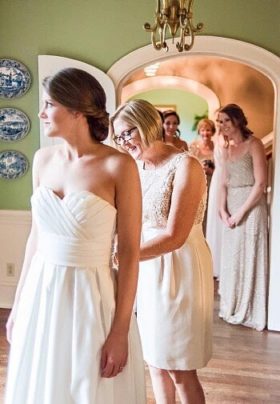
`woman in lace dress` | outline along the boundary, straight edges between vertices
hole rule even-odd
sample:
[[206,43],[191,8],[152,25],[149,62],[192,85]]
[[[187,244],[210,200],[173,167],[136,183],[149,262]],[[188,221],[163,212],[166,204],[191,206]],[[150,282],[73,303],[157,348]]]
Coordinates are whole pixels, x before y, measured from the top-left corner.
[[[39,116],[43,123],[46,137],[63,139],[61,144],[41,149],[35,155],[33,168],[32,229],[28,240],[23,268],[13,308],[7,324],[7,336],[11,344],[5,404],[145,404],[144,371],[140,339],[132,310],[137,284],[141,221],[141,191],[137,167],[133,159],[102,143],[107,136],[109,123],[104,90],[95,78],[80,69],[67,68],[44,80],[43,104]],[[110,265],[112,244],[115,232],[118,236],[119,271],[117,281]]]
[[229,146],[225,151],[223,161],[223,172],[220,213],[224,224],[220,282],[220,317],[231,324],[240,324],[260,330],[264,329],[266,325],[267,309],[268,254],[267,252],[268,222],[265,192],[267,177],[267,171],[265,153],[262,142],[254,136],[252,132],[247,126],[247,120],[241,108],[235,104],[229,104],[219,110],[217,121],[221,131],[229,140]]
[[198,160],[179,150],[162,142],[162,123],[159,115],[152,105],[142,100],[133,100],[118,108],[111,120],[114,140],[138,162],[143,196],[142,242],[140,252],[140,269],[137,296],[137,316],[145,359],[149,367],[156,399],[158,404],[175,403],[176,390],[182,402],[199,404],[205,402],[204,393],[197,377],[196,369],[206,366],[211,356],[212,342],[213,281],[210,252],[202,232],[202,221],[204,212],[206,192],[206,180],[201,166]]

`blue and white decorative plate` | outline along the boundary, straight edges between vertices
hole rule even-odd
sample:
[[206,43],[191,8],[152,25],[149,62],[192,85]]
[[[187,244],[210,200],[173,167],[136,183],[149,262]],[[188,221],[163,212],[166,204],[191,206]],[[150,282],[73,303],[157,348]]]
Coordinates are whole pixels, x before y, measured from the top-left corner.
[[30,73],[26,67],[21,63],[15,60],[9,59],[0,59],[0,98],[12,98],[19,97],[25,94],[28,90],[30,86],[31,82],[31,77]]
[[6,150],[1,152],[0,153],[0,178],[7,179],[16,179],[24,175],[27,171],[29,167],[29,163],[26,157],[21,153],[17,151],[11,150]]
[[21,111],[17,109],[11,108],[0,108],[0,141],[4,141],[8,142],[17,141],[22,139],[29,133],[30,127],[30,122],[27,116]]

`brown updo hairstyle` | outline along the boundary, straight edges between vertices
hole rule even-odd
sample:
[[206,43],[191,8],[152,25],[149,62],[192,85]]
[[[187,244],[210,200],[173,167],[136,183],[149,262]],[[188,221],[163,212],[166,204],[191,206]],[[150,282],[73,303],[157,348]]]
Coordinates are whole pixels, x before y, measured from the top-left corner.
[[106,139],[108,135],[109,115],[106,110],[106,95],[100,83],[90,74],[82,70],[75,68],[67,68],[62,70],[61,70],[51,77],[46,77],[43,81],[42,85],[50,97],[65,107],[71,110],[81,112],[86,118],[89,126],[90,134],[93,140],[98,141],[102,141]]
[[199,133],[201,128],[207,126],[209,126],[213,135],[215,134],[216,130],[215,123],[211,120],[207,118],[203,118],[205,119],[201,119],[198,123],[197,128],[198,135]]
[[[176,111],[172,110],[166,110],[162,112],[163,120],[163,124],[165,120],[165,119],[169,117],[170,116],[175,116],[177,119],[178,126],[180,123],[180,118],[178,114],[177,115]],[[177,132],[177,136],[180,137],[181,133],[178,127],[176,131]]]
[[218,113],[223,113],[227,114],[234,126],[240,129],[242,135],[244,139],[247,139],[254,133],[247,127],[248,123],[247,118],[246,118],[242,109],[236,104],[227,104],[226,106],[222,107],[218,110]]

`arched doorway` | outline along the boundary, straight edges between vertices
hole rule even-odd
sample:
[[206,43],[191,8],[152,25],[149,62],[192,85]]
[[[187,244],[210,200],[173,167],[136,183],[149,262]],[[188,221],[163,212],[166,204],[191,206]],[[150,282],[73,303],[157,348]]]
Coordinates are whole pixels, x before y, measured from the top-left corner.
[[[268,77],[271,81],[275,90],[274,121],[274,127],[273,131],[276,135],[280,127],[280,105],[279,101],[280,83],[280,67],[279,58],[275,55],[257,46],[237,40],[219,37],[203,36],[196,37],[195,46],[188,53],[188,55],[200,55],[215,56],[241,62],[259,71]],[[268,320],[268,328],[272,330],[276,330],[280,331],[280,317],[278,314],[278,310],[280,299],[277,286],[280,281],[280,251],[278,247],[278,240],[280,236],[280,229],[277,225],[280,214],[280,200],[274,197],[280,193],[280,142],[275,135],[274,142],[272,163],[273,165],[273,179],[271,209],[270,248],[270,274],[269,297]],[[117,100],[120,101],[123,82],[130,73],[139,67],[169,58],[180,57],[176,49],[171,46],[171,39],[169,53],[161,53],[153,49],[151,45],[146,46],[135,51],[122,58],[111,67],[107,73],[115,84]]]

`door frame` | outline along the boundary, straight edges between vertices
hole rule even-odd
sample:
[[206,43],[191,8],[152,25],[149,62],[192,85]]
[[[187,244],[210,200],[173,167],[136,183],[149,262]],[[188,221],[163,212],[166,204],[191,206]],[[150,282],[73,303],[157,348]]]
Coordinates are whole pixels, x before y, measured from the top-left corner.
[[[275,93],[274,102],[274,123],[273,134],[274,132],[272,163],[273,167],[272,189],[270,219],[270,261],[269,292],[268,315],[268,329],[280,331],[280,317],[278,313],[278,308],[280,305],[280,297],[278,285],[280,284],[280,248],[278,247],[280,236],[280,227],[278,223],[280,215],[280,198],[275,196],[280,195],[280,143],[278,134],[280,131],[280,104],[279,100],[280,88],[280,58],[272,53],[260,47],[249,43],[234,39],[212,36],[196,36],[193,48],[187,52],[188,56],[209,56],[218,57],[239,62],[247,65],[257,70],[269,78],[273,85]],[[176,57],[186,56],[186,53],[180,54],[172,44],[172,40],[167,40],[169,47],[169,53],[155,50],[152,45],[148,45],[134,51],[125,56],[111,66],[107,73],[114,83],[116,89],[117,103],[120,103],[123,84],[124,80],[135,70],[150,64]]]

